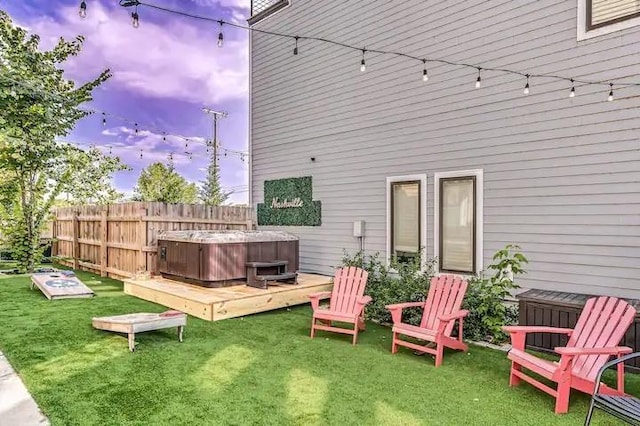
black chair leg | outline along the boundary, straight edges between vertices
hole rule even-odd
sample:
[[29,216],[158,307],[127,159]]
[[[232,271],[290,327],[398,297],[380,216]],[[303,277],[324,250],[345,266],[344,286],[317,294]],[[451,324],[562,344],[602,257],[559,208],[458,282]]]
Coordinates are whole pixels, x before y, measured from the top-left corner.
[[593,413],[594,407],[594,402],[593,397],[591,400],[589,409],[587,415],[585,419],[585,426],[590,426],[591,421]]

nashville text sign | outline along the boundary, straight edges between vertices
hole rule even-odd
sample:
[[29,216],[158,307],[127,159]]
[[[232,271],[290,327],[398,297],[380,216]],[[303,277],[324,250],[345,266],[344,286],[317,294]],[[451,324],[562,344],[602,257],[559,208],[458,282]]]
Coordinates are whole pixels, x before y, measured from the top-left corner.
[[258,225],[267,226],[321,226],[321,202],[312,200],[312,176],[264,181],[264,203],[257,204],[257,213]]

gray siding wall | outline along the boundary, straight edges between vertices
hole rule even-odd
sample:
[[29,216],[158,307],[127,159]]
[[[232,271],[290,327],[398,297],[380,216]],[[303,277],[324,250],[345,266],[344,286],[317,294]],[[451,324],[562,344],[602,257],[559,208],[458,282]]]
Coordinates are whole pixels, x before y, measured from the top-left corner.
[[[359,72],[360,53],[317,42],[299,42],[300,55],[292,56],[293,41],[252,33],[252,132],[252,203],[263,202],[263,180],[312,175],[314,198],[323,201],[323,226],[285,228],[301,237],[301,270],[328,274],[339,263],[343,249],[356,252],[359,241],[351,236],[353,220],[366,220],[366,251],[386,253],[386,177],[424,173],[428,175],[427,226],[427,255],[433,255],[433,172],[475,169],[484,169],[484,265],[489,264],[492,254],[507,243],[518,243],[530,260],[529,273],[519,281],[523,287],[640,297],[640,87],[615,88],[616,101],[607,103],[608,87],[576,86],[577,97],[569,99],[569,83],[546,79],[531,79],[531,95],[523,95],[524,78],[496,73],[483,72],[483,88],[474,89],[476,70],[443,65],[429,67],[430,82],[422,82],[422,64],[407,59],[367,55],[367,72]],[[411,54],[535,73],[550,73],[584,79],[640,81],[640,26],[581,42],[576,41],[576,0],[477,0],[457,1],[291,0],[292,5],[254,27],[292,34],[317,36],[373,49],[399,50]]]

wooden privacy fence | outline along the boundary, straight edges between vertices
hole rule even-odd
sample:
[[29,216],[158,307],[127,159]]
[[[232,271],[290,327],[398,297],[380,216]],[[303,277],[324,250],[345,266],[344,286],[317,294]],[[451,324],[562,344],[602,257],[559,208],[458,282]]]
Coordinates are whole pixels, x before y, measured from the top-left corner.
[[235,206],[211,206],[187,204],[170,204],[150,202],[134,202],[128,203],[99,206],[90,205],[86,206],[60,208],[55,210],[52,226],[53,247],[51,255],[60,257],[60,262],[75,269],[89,270],[98,273],[102,276],[131,277],[144,271],[156,272],[156,249],[158,232],[165,230],[240,230],[253,229],[252,208]]

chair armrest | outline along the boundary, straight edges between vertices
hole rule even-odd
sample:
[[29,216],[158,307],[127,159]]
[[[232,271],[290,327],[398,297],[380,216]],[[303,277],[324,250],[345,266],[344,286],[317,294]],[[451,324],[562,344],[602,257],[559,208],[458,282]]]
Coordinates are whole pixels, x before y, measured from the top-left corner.
[[571,335],[574,329],[543,326],[503,326],[502,330],[510,336],[512,347],[519,350],[525,350],[526,337],[528,333],[551,333]]
[[407,302],[409,303],[405,303],[386,305],[385,308],[391,311],[392,310],[402,309],[414,307],[423,307],[425,302]]
[[311,304],[314,311],[318,309],[319,305],[320,299],[325,299],[330,297],[331,295],[331,291],[327,291],[323,292],[319,292],[311,294],[308,296],[310,299]]
[[357,303],[363,305],[363,306],[371,302],[373,297],[366,295],[357,300]]
[[396,324],[400,324],[402,321],[402,310],[406,308],[417,307],[423,307],[425,302],[409,302],[405,303],[386,305],[385,308],[389,310],[391,314],[393,323]]
[[444,322],[448,322],[452,320],[463,318],[469,314],[469,310],[461,310],[451,314],[438,316],[437,319]]
[[561,355],[568,355],[572,356],[585,355],[613,355],[628,354],[633,351],[630,347],[621,346],[617,347],[589,348],[567,347],[558,347],[554,348],[555,352]]
[[525,333],[523,334],[532,333],[548,333],[565,334],[569,336],[573,333],[573,329],[565,328],[561,328],[545,326],[505,326],[501,329],[506,333],[510,334],[519,333]]

